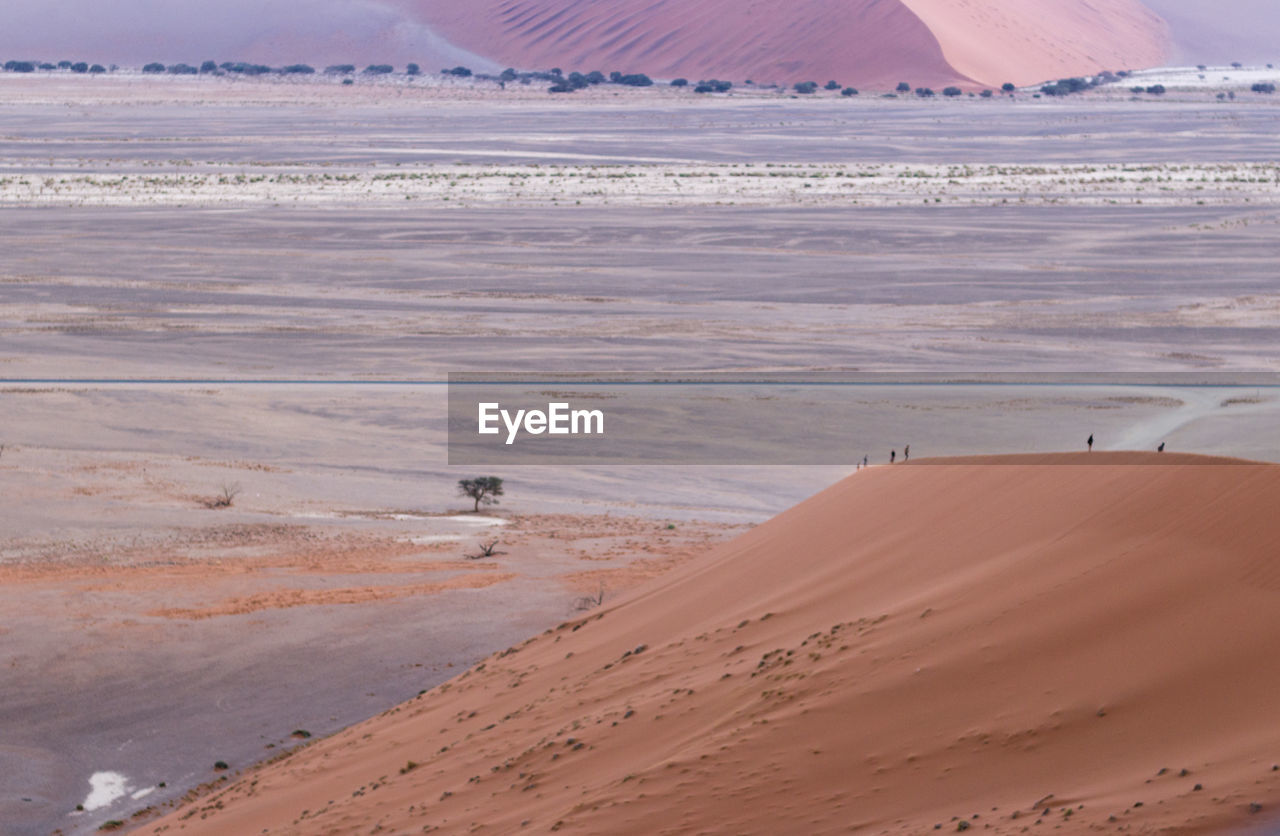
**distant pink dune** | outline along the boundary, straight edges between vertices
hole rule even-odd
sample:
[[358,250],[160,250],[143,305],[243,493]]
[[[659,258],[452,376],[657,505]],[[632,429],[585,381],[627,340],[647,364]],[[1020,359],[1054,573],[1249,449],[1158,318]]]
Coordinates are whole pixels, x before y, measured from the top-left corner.
[[1158,65],[1171,53],[1170,36],[1162,19],[1136,0],[698,0],[474,0],[465,4],[430,0],[398,0],[398,4],[457,46],[507,65],[524,68],[642,72],[661,78],[753,80],[759,83],[809,80],[885,88],[904,80],[914,85],[996,86],[1007,81],[1022,85],[1065,76]]

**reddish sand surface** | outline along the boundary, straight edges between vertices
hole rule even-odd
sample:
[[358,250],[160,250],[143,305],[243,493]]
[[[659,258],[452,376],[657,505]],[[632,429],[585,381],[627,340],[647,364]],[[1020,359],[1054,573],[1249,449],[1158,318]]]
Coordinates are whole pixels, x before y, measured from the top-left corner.
[[925,23],[941,44],[946,61],[960,74],[992,86],[1008,81],[1021,85],[1054,78],[1092,74],[1105,70],[1135,69],[1161,65],[1170,55],[1169,29],[1159,17],[1137,0],[956,0],[903,0]]
[[158,833],[326,833],[410,832],[747,833],[922,832],[931,830],[1193,832],[1266,827],[1280,804],[1280,731],[1274,721],[1280,643],[1279,466],[1191,456],[1097,452],[1090,454],[927,461],[866,470],[616,601],[485,660],[460,677],[365,723],[213,787],[146,829]]
[[1168,31],[1161,19],[1134,0],[915,0],[708,0],[694,4],[662,0],[619,0],[607,3],[584,0],[481,0],[465,4],[399,0],[456,45],[518,68],[645,72],[661,77],[749,79],[762,83],[833,79],[848,84],[887,89],[903,79],[913,84],[993,86],[1006,82],[1029,84],[1056,77],[1159,64],[1169,51]]

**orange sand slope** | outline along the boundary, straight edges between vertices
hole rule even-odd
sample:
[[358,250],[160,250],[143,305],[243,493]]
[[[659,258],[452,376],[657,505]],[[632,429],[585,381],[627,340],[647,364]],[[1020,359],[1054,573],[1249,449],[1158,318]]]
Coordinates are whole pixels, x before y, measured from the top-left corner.
[[660,77],[751,79],[759,82],[828,81],[885,89],[903,80],[919,85],[959,84],[996,86],[1009,80],[1022,85],[1064,76],[1159,64],[1170,49],[1167,26],[1137,0],[746,0],[701,0],[697,4],[667,0],[483,0],[463,4],[428,0],[397,0],[455,44],[505,64],[527,68],[645,72]]
[[1163,63],[1171,53],[1171,36],[1165,23],[1138,0],[949,0],[903,0],[925,23],[940,41],[945,59],[959,73],[993,87],[1008,80],[1020,85],[1062,77],[1094,74],[1100,71],[1151,67]]
[[1280,730],[1274,715],[1280,684],[1280,466],[1172,455],[1095,453],[1049,459],[999,458],[879,467],[854,476],[609,606],[487,659],[468,673],[390,712],[255,772],[149,826],[157,832],[240,833],[472,832],[677,833],[796,833],[957,831],[962,820],[995,833],[1019,833],[1039,819],[1054,829],[1203,832],[1275,823],[1280,807]]

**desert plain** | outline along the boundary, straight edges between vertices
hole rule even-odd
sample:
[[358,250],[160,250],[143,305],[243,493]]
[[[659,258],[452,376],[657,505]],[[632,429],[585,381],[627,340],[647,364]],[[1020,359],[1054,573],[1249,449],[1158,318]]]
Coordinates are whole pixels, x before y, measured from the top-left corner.
[[[1118,684],[1122,653],[1093,688],[1088,654],[1107,634],[1087,631],[1044,693],[1020,690],[1027,661],[1125,607],[1158,611],[1151,623],[1183,627],[1161,589],[1113,602],[1104,590],[1136,587],[1143,566],[1115,566],[1130,538],[1150,561],[1178,537],[1081,533],[1055,575],[1026,580],[1012,555],[1054,536],[1054,479],[1065,482],[1078,527],[1112,503],[1186,527],[1222,492],[1246,498],[1177,536],[1209,544],[1244,525],[1251,534],[1227,562],[1260,601],[1274,595],[1275,525],[1257,521],[1277,493],[1274,469],[1180,454],[1280,462],[1280,298],[1275,285],[1280,179],[1274,153],[1280,104],[1189,87],[1158,100],[1105,90],[1062,101],[1017,96],[950,101],[681,95],[669,90],[590,91],[570,99],[465,85],[339,84],[215,78],[22,78],[0,74],[0,661],[0,833],[91,833],[107,822],[163,832],[345,832],[549,828],[583,832],[712,832],[717,829],[807,832],[959,830],[955,816],[1020,832],[1025,815],[1063,827],[1205,830],[1275,821],[1271,738],[1233,745],[1249,724],[1189,725],[1187,749],[1143,747],[1185,708],[1228,711],[1229,701],[1144,701],[1161,681],[1192,688],[1210,656],[1158,656],[1132,690]],[[1121,458],[1100,469],[1047,458],[860,471],[846,458],[822,466],[513,466],[501,504],[474,511],[453,486],[473,472],[449,465],[445,431],[449,372],[732,373],[1073,374],[1062,387],[849,390],[849,436],[880,466],[905,443],[927,458],[1077,450],[1095,433],[1098,454],[1166,444],[1177,459]],[[438,727],[477,735],[459,691],[500,690],[526,677],[555,705],[558,676],[572,677],[576,706],[563,723],[622,722],[597,669],[647,641],[645,704],[683,725],[675,738],[624,730],[544,797],[529,767],[499,803],[460,790],[545,746],[546,702],[506,738],[519,752],[475,741],[428,764]],[[865,770],[866,794],[784,800],[806,776],[792,749],[821,760],[824,711],[886,711],[895,699],[909,708],[877,733],[849,732],[840,764]],[[717,727],[746,697],[704,690],[748,671],[720,663],[750,649],[772,677],[802,640],[824,644],[806,676],[833,678],[810,695],[763,683],[752,696],[784,706]],[[962,572],[934,554],[1018,491],[1002,563]],[[941,667],[954,689],[971,662],[990,675],[956,716],[901,691],[918,655]],[[1005,749],[1052,739],[1025,772],[1012,755],[920,792],[1000,735]],[[1051,600],[1058,583],[1085,612],[1016,641],[1016,616]],[[1133,775],[1221,775],[1206,792],[1175,786],[1141,807]],[[692,802],[737,780],[762,802],[757,820]],[[1089,726],[1128,704],[1156,719],[1109,736]],[[795,721],[805,746],[758,741],[808,703],[820,717]],[[254,764],[300,747],[262,777],[284,800],[257,807]],[[527,670],[480,660],[539,635]],[[354,725],[387,711],[427,717],[392,733]],[[1262,722],[1270,662],[1263,662],[1242,718]],[[867,583],[813,603],[813,577],[849,578]],[[1188,596],[1217,576],[1189,562],[1171,583]],[[840,630],[854,630],[860,666],[832,666]],[[365,733],[393,743],[326,772]],[[734,538],[850,474],[797,516]],[[1188,619],[1230,611],[1225,599],[1191,600]],[[661,787],[626,802],[605,779]],[[1275,637],[1241,614],[1263,661]],[[926,539],[929,510],[966,495]],[[1149,653],[1155,634],[1135,629],[1124,652]],[[1006,729],[980,697],[1019,707]],[[372,785],[391,788],[376,815],[361,806]],[[880,568],[889,554],[919,556],[917,570]],[[473,680],[445,696],[431,689],[471,669]],[[645,827],[673,797],[684,817]],[[560,674],[560,633],[581,658]],[[834,698],[863,682],[870,696],[852,706]],[[1013,632],[985,635],[972,625],[1003,619]],[[912,738],[911,710],[939,718]],[[486,726],[522,709],[496,701]],[[703,577],[719,564],[743,589]],[[838,509],[865,504],[850,530]],[[1113,766],[1090,776],[1091,750]],[[959,722],[962,739],[930,749]],[[958,551],[981,560],[979,539]]]

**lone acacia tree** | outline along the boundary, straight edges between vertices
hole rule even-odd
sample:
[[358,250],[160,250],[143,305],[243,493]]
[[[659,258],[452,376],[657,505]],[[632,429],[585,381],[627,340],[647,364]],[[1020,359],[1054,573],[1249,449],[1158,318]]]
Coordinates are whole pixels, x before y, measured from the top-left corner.
[[498,504],[496,497],[504,494],[503,481],[500,477],[489,476],[470,479],[463,479],[458,481],[459,495],[474,499],[475,505],[473,510],[477,512],[481,503],[488,505],[493,504]]

